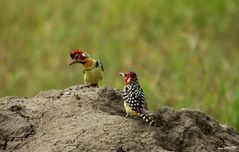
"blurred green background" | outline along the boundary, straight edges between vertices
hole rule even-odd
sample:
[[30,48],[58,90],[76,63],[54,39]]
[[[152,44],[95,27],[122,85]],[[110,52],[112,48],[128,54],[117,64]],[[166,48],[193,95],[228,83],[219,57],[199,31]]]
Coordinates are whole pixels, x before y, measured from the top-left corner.
[[105,77],[101,85],[122,89],[124,81],[116,75],[118,72],[131,70],[137,73],[149,103],[149,109],[154,110],[166,105],[176,108],[198,108],[224,123],[228,123],[239,130],[239,7],[239,0],[212,0],[208,1],[176,0],[167,1],[163,0],[113,0],[41,0],[37,1],[25,0],[12,0],[6,1],[0,0],[0,65],[0,96],[15,95],[32,96],[41,90],[60,89],[79,84],[83,82],[82,66],[67,66],[70,61],[69,51],[77,48],[85,50],[95,57],[101,59],[105,67]]

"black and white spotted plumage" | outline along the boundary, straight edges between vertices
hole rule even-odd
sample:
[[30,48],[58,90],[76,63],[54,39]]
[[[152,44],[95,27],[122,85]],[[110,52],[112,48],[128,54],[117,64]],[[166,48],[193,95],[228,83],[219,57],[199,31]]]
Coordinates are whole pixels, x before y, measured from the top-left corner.
[[[148,123],[151,125],[154,125],[154,122],[150,116],[144,112],[145,100],[143,89],[140,86],[137,80],[135,82],[131,83],[130,83],[124,87],[123,94],[124,105],[126,110],[127,115],[125,116],[132,115],[136,115],[132,113],[136,113],[138,115]],[[127,109],[130,107],[131,110]]]
[[128,105],[129,106],[130,106],[133,111],[138,112],[142,111],[144,107],[145,101],[144,93],[138,82],[136,82],[132,84],[128,84],[127,87],[126,85],[123,91],[123,99]]

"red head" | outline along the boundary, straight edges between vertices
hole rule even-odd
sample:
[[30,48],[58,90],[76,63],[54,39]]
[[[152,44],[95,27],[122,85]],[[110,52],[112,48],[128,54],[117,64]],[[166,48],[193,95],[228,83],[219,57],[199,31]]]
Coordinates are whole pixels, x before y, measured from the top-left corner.
[[131,83],[136,82],[138,79],[136,73],[132,72],[128,72],[124,73],[120,73],[118,74],[124,78],[125,85],[127,85]]
[[80,50],[72,50],[70,53],[70,55],[73,60],[69,65],[71,65],[77,63],[84,63],[85,62],[85,58],[86,59],[90,56],[88,54]]

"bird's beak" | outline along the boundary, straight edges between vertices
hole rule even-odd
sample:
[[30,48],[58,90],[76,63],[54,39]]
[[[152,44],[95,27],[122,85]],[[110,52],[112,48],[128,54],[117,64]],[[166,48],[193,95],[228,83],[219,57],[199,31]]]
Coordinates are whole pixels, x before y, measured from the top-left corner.
[[126,75],[123,73],[118,73],[119,76],[124,77]]
[[72,65],[79,62],[76,60],[74,60],[70,62],[69,65]]

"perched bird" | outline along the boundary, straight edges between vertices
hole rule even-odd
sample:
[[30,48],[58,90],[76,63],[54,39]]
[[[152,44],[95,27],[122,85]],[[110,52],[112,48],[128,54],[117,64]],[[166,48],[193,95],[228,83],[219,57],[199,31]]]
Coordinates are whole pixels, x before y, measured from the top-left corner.
[[134,115],[139,116],[151,125],[154,125],[154,121],[153,120],[147,113],[145,109],[145,100],[144,93],[138,81],[138,79],[136,73],[132,72],[128,72],[126,73],[120,73],[118,74],[124,78],[124,80],[125,86],[123,90],[123,93],[124,107],[126,111],[126,117],[128,117],[130,115]]
[[101,79],[102,81],[103,75],[103,73],[104,69],[102,64],[101,61],[97,60],[86,53],[80,50],[72,50],[70,53],[72,60],[69,65],[74,65],[72,64],[80,63],[83,65],[84,81],[87,85],[88,86],[94,87],[98,87],[98,84]]

